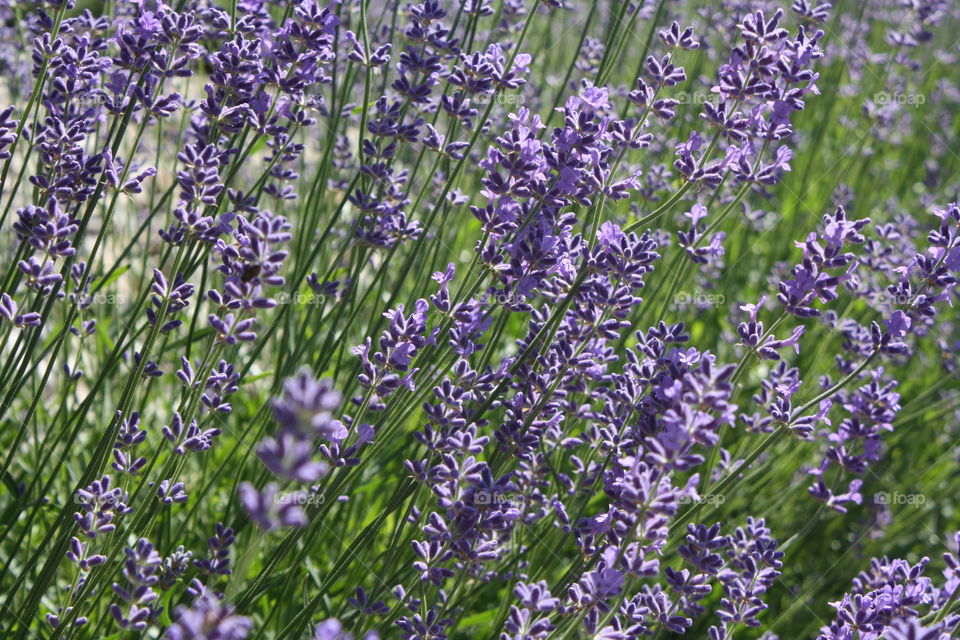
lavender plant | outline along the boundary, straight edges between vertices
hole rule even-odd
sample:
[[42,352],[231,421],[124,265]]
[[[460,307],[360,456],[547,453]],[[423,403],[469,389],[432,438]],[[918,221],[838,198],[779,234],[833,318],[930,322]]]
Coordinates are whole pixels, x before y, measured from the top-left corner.
[[797,1],[537,0],[11,0],[0,6],[0,333],[0,637],[25,638],[540,640],[656,638],[870,640],[947,639],[960,636],[959,432],[957,277],[960,269],[957,6],[943,0]]

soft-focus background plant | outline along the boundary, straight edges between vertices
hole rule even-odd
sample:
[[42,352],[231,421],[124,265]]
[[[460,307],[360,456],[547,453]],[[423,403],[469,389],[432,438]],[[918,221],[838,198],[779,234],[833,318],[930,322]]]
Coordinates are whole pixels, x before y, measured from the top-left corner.
[[957,545],[960,437],[955,276],[960,271],[958,5],[937,0],[732,1],[621,0],[215,0],[78,2],[0,1],[0,166],[0,636],[14,638],[670,638],[950,638],[960,633]]

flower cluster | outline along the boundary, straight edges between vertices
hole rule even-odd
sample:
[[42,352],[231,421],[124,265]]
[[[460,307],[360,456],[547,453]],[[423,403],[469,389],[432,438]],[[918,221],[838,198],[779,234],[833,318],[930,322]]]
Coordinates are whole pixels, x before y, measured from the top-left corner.
[[[925,549],[955,513],[960,248],[954,139],[959,91],[949,30],[960,10],[945,0],[844,3],[756,0],[704,3],[571,0],[118,0],[95,7],[68,0],[0,4],[0,148],[0,363],[0,603],[3,637],[219,639],[310,636],[317,640],[491,638],[526,640],[814,636],[822,612],[820,640],[949,639],[960,631],[958,549],[930,561]],[[837,588],[870,556],[878,556],[845,593]]]

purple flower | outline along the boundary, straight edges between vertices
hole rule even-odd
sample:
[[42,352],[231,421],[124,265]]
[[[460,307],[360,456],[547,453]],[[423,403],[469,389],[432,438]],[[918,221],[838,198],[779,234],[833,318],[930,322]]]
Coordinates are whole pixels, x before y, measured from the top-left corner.
[[181,503],[187,502],[188,496],[185,490],[185,484],[182,482],[174,482],[168,478],[159,483],[157,491],[157,495],[164,504]]
[[218,521],[214,535],[208,539],[208,547],[209,557],[205,559],[198,559],[193,562],[202,572],[211,575],[231,575],[229,552],[235,539],[233,529],[225,526]]
[[40,326],[42,321],[42,316],[36,312],[29,312],[25,314],[18,314],[19,309],[17,303],[7,294],[0,295],[0,316],[10,322],[19,329],[23,329],[27,327]]
[[174,412],[169,426],[163,426],[160,430],[166,439],[176,445],[175,452],[179,455],[184,455],[187,451],[200,452],[209,449],[212,445],[215,438],[220,434],[220,430],[216,428],[206,429],[201,429],[196,420],[192,419],[188,425],[184,425],[182,418],[178,412]]
[[126,610],[116,603],[110,605],[110,612],[119,628],[125,630],[142,631],[159,614],[160,608],[155,603],[158,594],[151,588],[157,584],[158,578],[156,574],[162,562],[161,556],[156,552],[152,544],[146,538],[140,538],[134,546],[125,548],[125,557],[122,573],[126,581],[126,587],[114,582],[112,586],[113,590],[127,606]]
[[228,313],[222,319],[213,313],[208,316],[208,320],[211,326],[217,333],[217,340],[229,345],[233,345],[239,342],[250,342],[256,339],[256,333],[252,330],[256,322],[255,318],[248,318],[240,320],[236,319],[233,313]]
[[195,600],[191,606],[178,606],[172,617],[173,623],[167,630],[164,636],[167,640],[241,640],[247,636],[252,628],[252,623],[249,618],[235,614],[232,607],[224,604],[213,594],[208,592],[203,594]]
[[130,513],[132,509],[126,505],[129,496],[119,487],[111,487],[112,482],[110,475],[104,475],[102,478],[93,482],[85,488],[76,490],[76,500],[81,506],[81,511],[74,513],[74,519],[84,534],[91,539],[104,534],[112,532],[116,527],[114,520],[116,516]]

